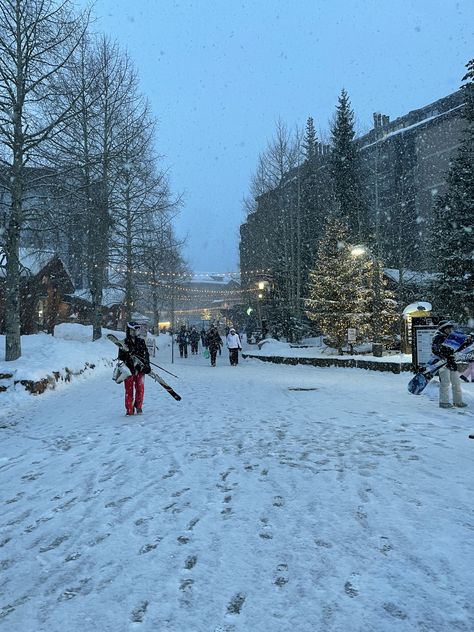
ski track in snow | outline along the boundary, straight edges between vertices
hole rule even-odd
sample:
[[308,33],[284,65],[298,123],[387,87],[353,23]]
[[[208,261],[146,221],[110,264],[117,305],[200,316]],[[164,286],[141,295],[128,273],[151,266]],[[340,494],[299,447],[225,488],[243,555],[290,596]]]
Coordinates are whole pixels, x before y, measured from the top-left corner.
[[[473,443],[466,439],[474,417],[437,409],[435,387],[430,385],[426,396],[416,398],[406,393],[407,375],[376,374],[358,370],[279,366],[250,361],[231,368],[224,353],[213,370],[201,356],[176,361],[173,370],[182,377],[172,383],[184,399],[177,404],[157,385],[147,379],[143,417],[124,417],[122,388],[110,381],[110,368],[82,378],[63,388],[24,403],[2,420],[0,463],[0,630],[11,632],[130,632],[289,632],[471,631],[474,627],[472,589],[474,510],[472,505]],[[317,387],[317,391],[288,391],[297,387]],[[473,405],[474,384],[466,399]]]

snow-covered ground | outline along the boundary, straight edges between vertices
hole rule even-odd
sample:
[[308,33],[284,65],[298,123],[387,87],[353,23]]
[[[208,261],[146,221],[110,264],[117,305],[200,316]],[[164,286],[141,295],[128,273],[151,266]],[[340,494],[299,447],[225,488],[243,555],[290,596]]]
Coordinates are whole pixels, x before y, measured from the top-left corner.
[[111,368],[103,366],[39,397],[23,397],[15,407],[0,407],[0,630],[11,632],[374,632],[470,632],[474,627],[473,575],[474,561],[474,510],[473,505],[474,443],[466,437],[473,428],[474,384],[463,386],[470,409],[466,412],[438,409],[435,383],[423,397],[410,396],[405,389],[409,376],[350,369],[271,365],[252,360],[230,368],[224,352],[214,370],[200,355],[170,364],[162,353],[156,360],[181,376],[179,380],[168,379],[184,399],[178,404],[154,382],[147,380],[143,417],[124,416],[123,387],[111,382]]

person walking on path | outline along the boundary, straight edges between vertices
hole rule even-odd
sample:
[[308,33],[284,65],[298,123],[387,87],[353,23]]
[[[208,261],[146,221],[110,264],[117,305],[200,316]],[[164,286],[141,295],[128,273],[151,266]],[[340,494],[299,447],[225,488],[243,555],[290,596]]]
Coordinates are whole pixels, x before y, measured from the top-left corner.
[[206,331],[203,327],[200,333],[201,341],[203,347],[206,347]]
[[[455,322],[448,320],[443,320],[438,324],[438,328],[432,341],[432,351],[435,356],[439,358],[447,361],[446,365],[438,371],[440,383],[439,398],[439,407],[444,408],[463,408],[467,406],[462,400],[462,395],[461,384],[454,355],[455,353],[454,349],[444,344],[449,335],[454,331]],[[453,398],[453,404],[449,400],[449,387],[451,383]]]
[[191,346],[191,352],[193,355],[198,354],[198,347],[200,338],[200,334],[199,333],[196,329],[197,328],[193,326],[189,335],[189,338]]
[[226,343],[229,350],[229,357],[231,366],[237,366],[239,357],[238,354],[242,350],[241,341],[239,336],[234,328],[230,328],[230,330],[226,338]]
[[214,367],[216,366],[216,359],[217,353],[220,349],[223,343],[221,338],[215,325],[213,325],[208,332],[206,338],[206,345],[209,350],[211,362],[211,366]]
[[[125,392],[125,401],[126,415],[133,415],[134,411],[138,414],[142,414],[144,395],[144,375],[150,373],[151,369],[149,358],[149,353],[144,339],[139,336],[140,324],[134,321],[127,322],[126,336],[124,341],[129,351],[119,349],[118,359],[123,361],[132,374],[124,380]],[[132,356],[140,357],[140,361],[135,360]]]
[[179,348],[180,357],[188,358],[188,346],[189,340],[188,333],[186,329],[185,325],[182,325],[178,333],[177,337],[177,341]]

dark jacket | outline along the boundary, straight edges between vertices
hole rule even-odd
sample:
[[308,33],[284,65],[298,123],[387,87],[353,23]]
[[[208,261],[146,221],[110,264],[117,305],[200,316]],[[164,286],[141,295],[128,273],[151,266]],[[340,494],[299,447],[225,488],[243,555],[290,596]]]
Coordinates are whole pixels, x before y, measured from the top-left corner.
[[190,335],[189,333],[190,342],[193,344],[198,344],[200,339],[200,335],[198,331],[196,330],[191,330]]
[[210,329],[206,336],[206,345],[210,350],[214,350],[219,348],[223,343],[221,337],[216,329]]
[[180,330],[177,335],[177,343],[180,345],[187,345],[189,342],[188,332],[184,330]]
[[432,341],[432,353],[439,358],[447,360],[447,364],[446,365],[448,369],[455,371],[457,370],[457,366],[455,361],[454,354],[455,353],[453,349],[443,344],[448,336],[449,335],[441,331],[438,331],[434,337]]
[[[139,337],[134,338],[127,336],[124,341],[128,348],[129,352],[119,349],[118,359],[124,361],[132,374],[143,373],[149,373],[151,369],[150,364],[149,353],[144,339]],[[141,366],[131,357],[131,353],[143,360],[143,365]]]

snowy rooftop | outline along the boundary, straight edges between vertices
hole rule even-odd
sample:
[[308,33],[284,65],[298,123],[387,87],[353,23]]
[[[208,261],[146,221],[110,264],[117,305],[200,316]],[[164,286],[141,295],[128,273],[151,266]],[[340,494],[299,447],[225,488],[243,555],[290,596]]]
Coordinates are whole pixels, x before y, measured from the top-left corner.
[[[434,273],[416,271],[406,270],[402,272],[405,283],[422,284],[426,284],[436,280],[438,274]],[[384,268],[385,275],[394,281],[398,283],[400,279],[400,272],[398,269]]]
[[[35,249],[20,248],[20,254],[21,276],[28,276],[37,274],[53,259],[58,256],[56,252],[52,251],[46,251],[40,252]],[[6,261],[6,256],[4,252],[0,250],[0,277],[4,277],[6,273],[5,265]]]
[[192,278],[186,280],[187,283],[198,284],[204,284],[227,285],[232,282],[235,283],[240,284],[240,273],[221,273],[223,274],[215,273],[216,274],[208,273],[195,273]]
[[[102,306],[109,307],[123,303],[125,295],[125,290],[122,288],[117,288],[109,287],[103,289]],[[91,302],[91,294],[90,290],[86,289],[82,289],[74,292],[73,296]]]

